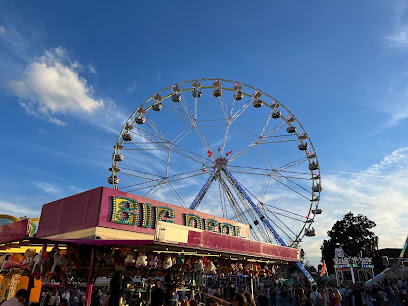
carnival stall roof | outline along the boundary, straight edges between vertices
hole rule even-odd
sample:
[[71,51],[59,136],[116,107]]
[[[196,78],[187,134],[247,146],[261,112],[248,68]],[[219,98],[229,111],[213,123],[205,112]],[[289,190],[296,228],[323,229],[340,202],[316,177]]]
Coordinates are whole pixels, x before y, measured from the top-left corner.
[[274,261],[279,264],[295,263],[299,261],[299,250],[261,242],[249,239],[249,226],[235,221],[225,219],[188,209],[104,187],[94,189],[43,205],[38,231],[36,237],[51,242],[96,245],[141,245],[149,251],[162,252],[188,252],[204,256],[212,255],[221,256],[239,256],[267,261]]

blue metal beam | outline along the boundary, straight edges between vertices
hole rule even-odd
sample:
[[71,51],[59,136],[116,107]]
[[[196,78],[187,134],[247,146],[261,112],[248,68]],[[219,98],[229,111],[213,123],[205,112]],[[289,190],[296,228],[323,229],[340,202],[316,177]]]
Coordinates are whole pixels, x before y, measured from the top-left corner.
[[[245,190],[241,185],[234,177],[231,173],[227,168],[222,169],[230,178],[234,183],[236,187],[244,196],[253,208],[261,220],[270,230],[282,246],[286,246],[287,248],[287,244],[284,241],[276,231],[264,214],[263,214],[257,206],[248,195]],[[303,272],[310,282],[314,282],[314,278],[310,275],[301,262],[298,262],[297,265],[300,269]]]
[[193,201],[189,208],[194,210],[197,208],[206,192],[211,184],[215,176],[215,174],[217,170],[217,168],[215,168],[204,185],[199,192],[196,197]]

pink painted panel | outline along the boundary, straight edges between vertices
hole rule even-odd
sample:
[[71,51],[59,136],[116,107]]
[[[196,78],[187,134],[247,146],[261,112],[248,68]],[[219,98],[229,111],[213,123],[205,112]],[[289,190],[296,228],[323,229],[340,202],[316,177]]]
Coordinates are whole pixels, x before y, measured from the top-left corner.
[[102,187],[94,189],[62,199],[43,205],[37,235],[37,237],[43,237],[60,233],[97,226],[102,191]]
[[140,203],[150,203],[154,207],[169,207],[175,210],[175,219],[169,219],[178,224],[185,225],[184,214],[195,214],[204,219],[214,219],[221,223],[229,223],[235,226],[241,226],[241,237],[249,237],[249,226],[230,220],[221,218],[193,210],[188,209],[167,203],[155,200],[116,190],[104,187],[102,194],[102,198],[98,225],[104,227],[151,234],[154,234],[154,229],[150,228],[144,228],[133,225],[129,225],[114,223],[110,222],[112,210],[112,201],[113,197],[122,197],[134,199]]
[[[189,231],[188,242],[189,246],[200,247],[211,250],[226,252],[232,254],[250,255],[267,258],[277,258],[292,261],[298,261],[298,251],[292,248],[268,244],[257,241],[253,241],[237,237],[209,232],[204,231],[200,232]],[[197,241],[199,237],[201,241]]]
[[189,231],[188,238],[188,245],[200,246],[201,242],[201,232]]
[[0,243],[5,243],[17,241],[27,238],[28,220],[29,219],[24,219],[26,220],[17,221],[7,224],[0,226]]

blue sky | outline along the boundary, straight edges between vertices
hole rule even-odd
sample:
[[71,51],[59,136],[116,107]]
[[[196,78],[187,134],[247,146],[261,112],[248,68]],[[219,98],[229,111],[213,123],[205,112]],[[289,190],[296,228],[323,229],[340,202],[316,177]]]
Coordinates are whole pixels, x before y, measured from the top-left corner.
[[245,1],[208,2],[199,5],[190,1],[137,3],[128,1],[117,4],[96,2],[2,1],[0,5],[0,82],[2,158],[1,165],[4,174],[0,180],[0,210],[15,215],[39,216],[42,204],[99,186],[108,186],[106,180],[111,160],[112,148],[124,123],[143,101],[165,87],[195,78],[219,78],[235,80],[251,85],[273,96],[284,104],[302,124],[313,142],[321,167],[323,191],[321,205],[325,213],[316,218],[317,237],[307,239],[302,245],[312,263],[317,264],[322,241],[333,223],[349,211],[364,214],[377,223],[375,230],[380,239],[380,247],[401,247],[407,234],[406,200],[408,196],[408,148],[406,132],[408,127],[408,61],[408,5],[403,1],[295,1],[288,3],[261,1],[255,5]]

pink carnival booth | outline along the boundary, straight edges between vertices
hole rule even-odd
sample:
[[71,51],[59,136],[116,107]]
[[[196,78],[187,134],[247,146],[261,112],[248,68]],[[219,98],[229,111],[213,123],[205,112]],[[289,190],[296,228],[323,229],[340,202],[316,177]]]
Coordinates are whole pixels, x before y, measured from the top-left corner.
[[[93,280],[95,280],[95,270],[102,271],[120,271],[129,275],[157,276],[171,273],[174,278],[187,273],[228,275],[248,272],[252,275],[270,274],[273,265],[294,264],[300,260],[300,250],[251,240],[249,226],[238,222],[221,218],[193,210],[104,187],[100,187],[43,205],[38,230],[34,239],[27,236],[28,226],[24,220],[0,226],[0,249],[6,250],[11,247],[37,245],[44,245],[43,249],[36,256],[41,266],[29,267],[33,277],[40,268],[45,281],[54,278],[57,270],[60,275],[61,283],[81,269],[87,273],[87,302],[89,306]],[[53,245],[53,250],[45,258],[50,245]],[[45,269],[47,259],[50,267],[51,273]],[[35,266],[37,261],[33,260]]]

